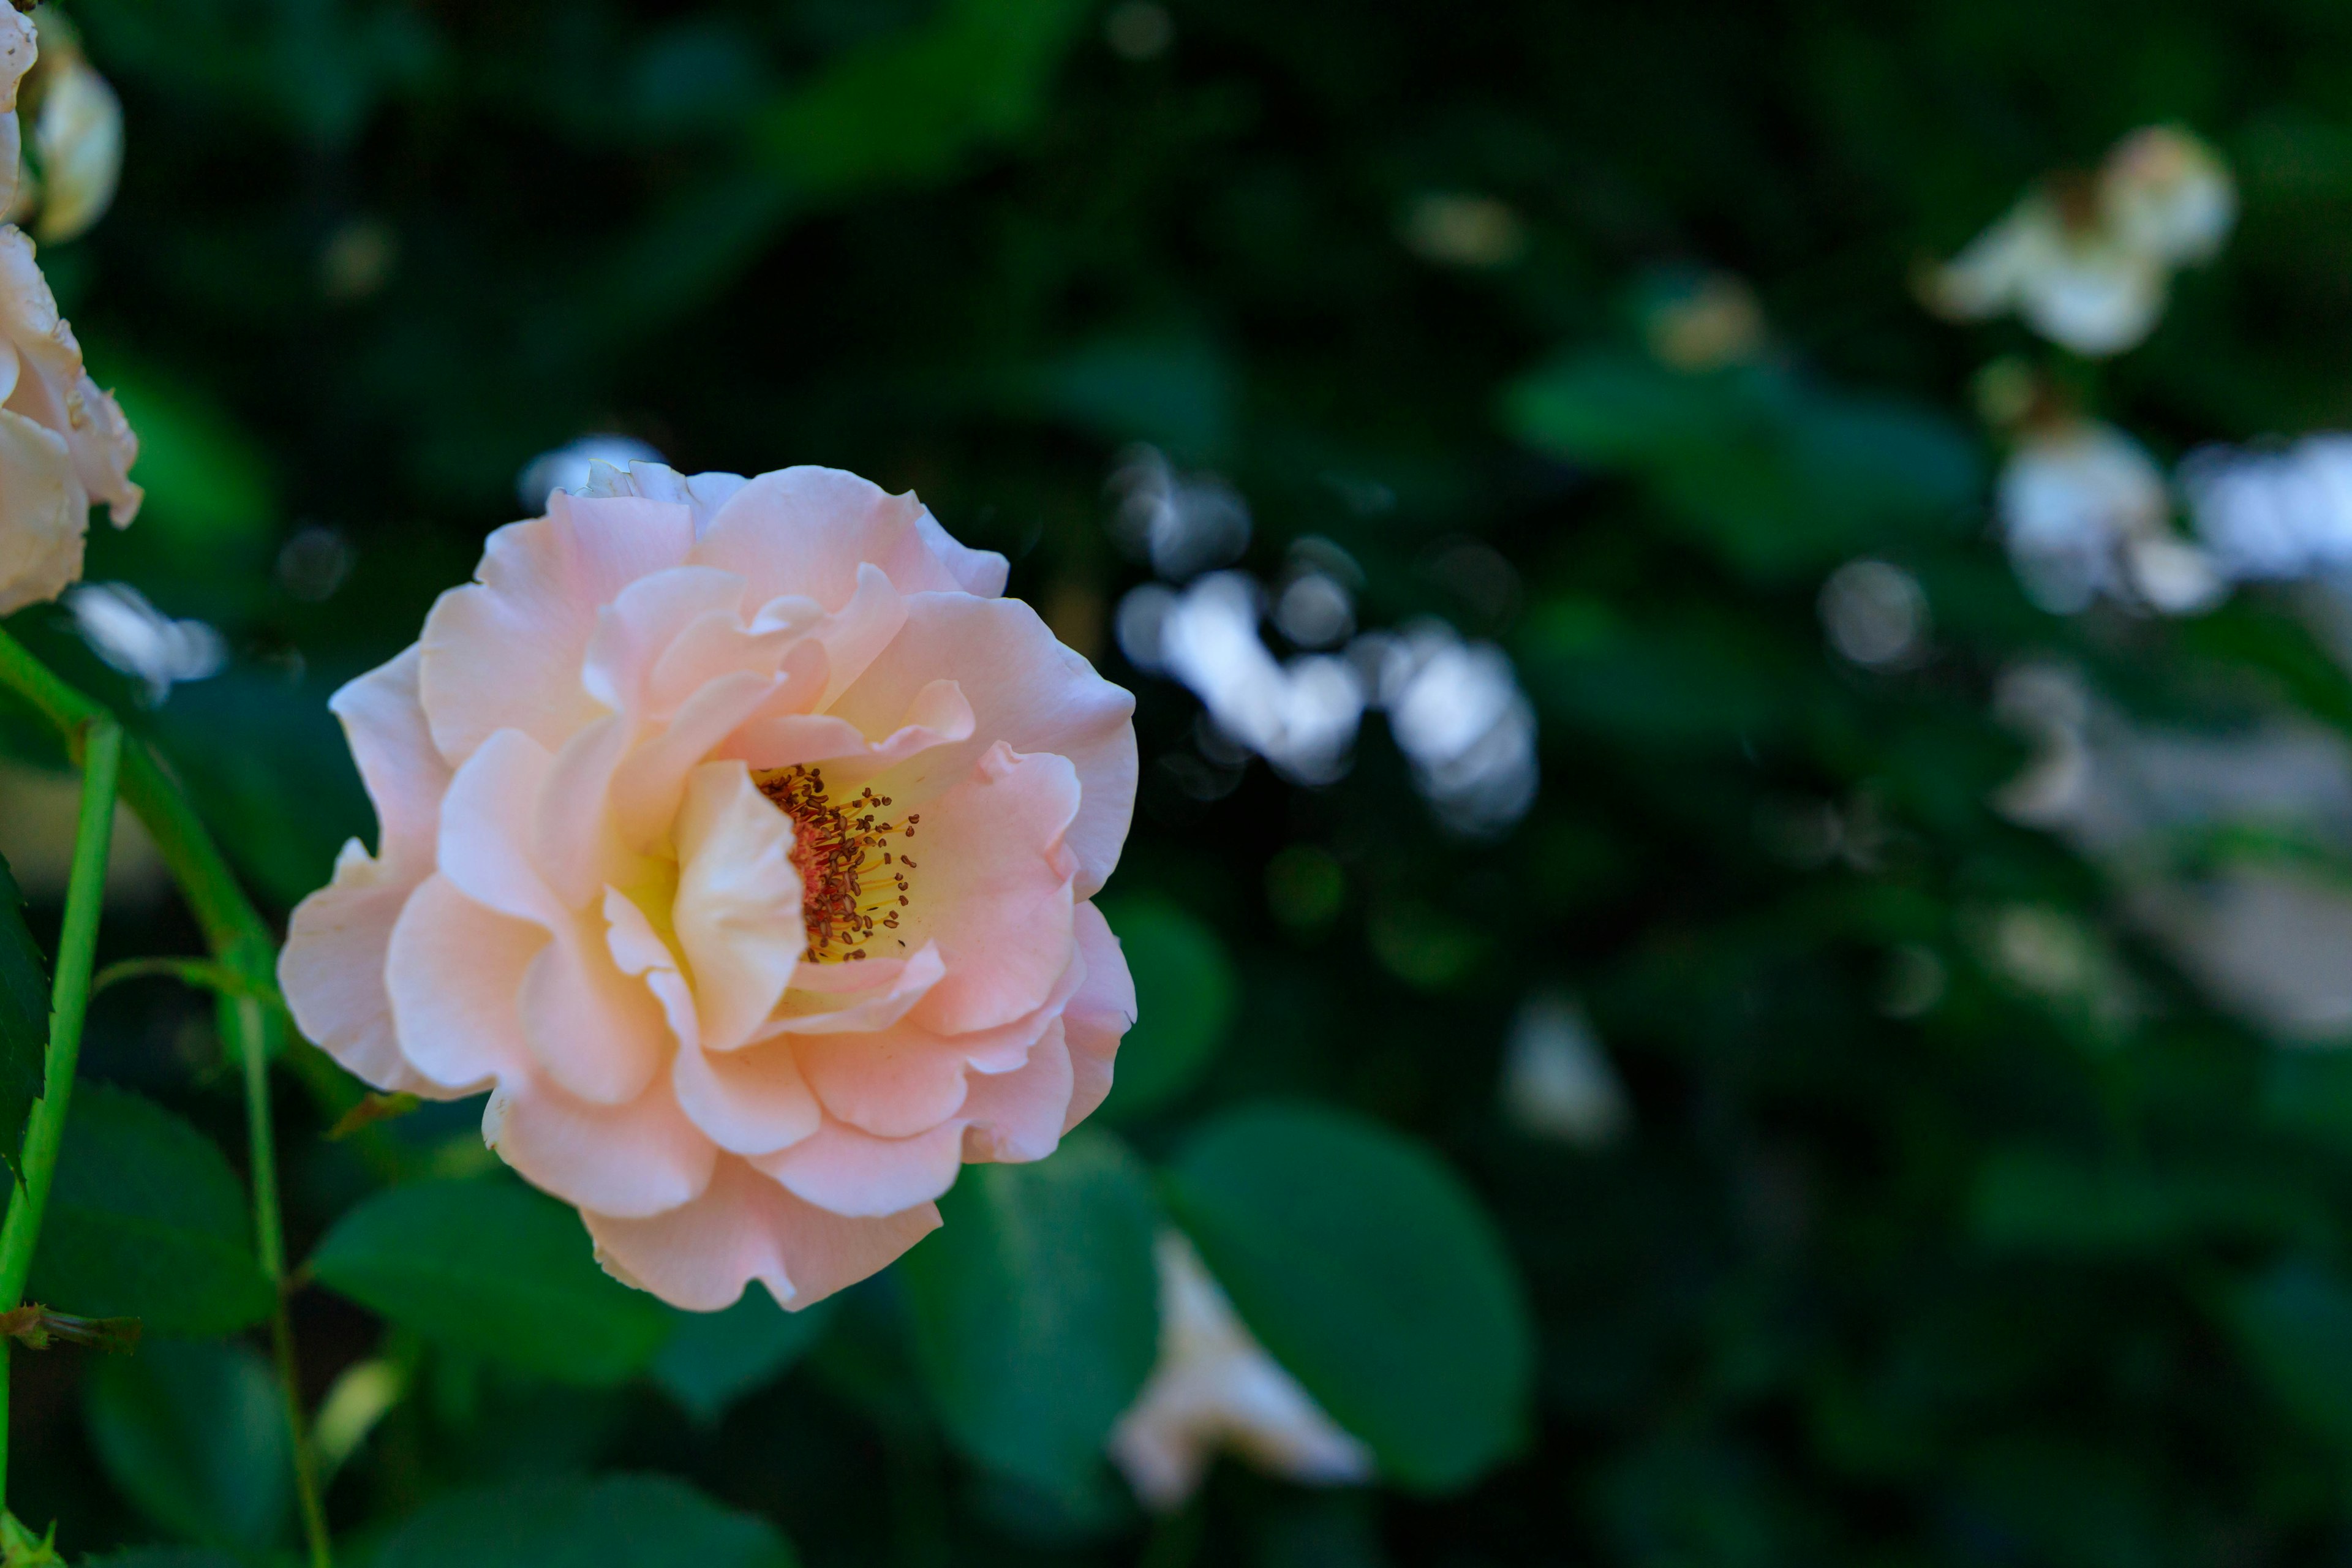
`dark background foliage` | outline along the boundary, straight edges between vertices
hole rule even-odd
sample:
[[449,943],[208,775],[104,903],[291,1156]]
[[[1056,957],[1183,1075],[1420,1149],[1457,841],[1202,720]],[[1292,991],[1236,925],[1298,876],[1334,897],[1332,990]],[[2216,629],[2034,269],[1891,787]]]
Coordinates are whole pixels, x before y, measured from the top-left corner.
[[[234,664],[142,715],[261,896],[282,911],[370,820],[323,700],[411,638],[436,592],[464,579],[532,456],[591,429],[640,436],[686,470],[831,463],[919,494],[955,533],[1013,557],[1013,586],[1139,696],[1146,785],[1114,900],[1174,907],[1216,935],[1238,988],[1214,1062],[1162,1104],[1115,1118],[1131,1148],[1160,1165],[1218,1109],[1279,1095],[1342,1105],[1436,1145],[1495,1218],[1531,1300],[1539,1346],[1522,1443],[1465,1489],[1308,1493],[1227,1464],[1181,1521],[1150,1524],[1111,1489],[1058,1500],[995,1479],[939,1425],[898,1270],[824,1317],[789,1371],[704,1424],[644,1381],[576,1388],[390,1339],[417,1381],[329,1494],[355,1541],[459,1485],[615,1469],[666,1472],[782,1524],[808,1563],[1071,1563],[2222,1565],[2336,1562],[2352,1546],[2352,1100],[2326,1055],[2289,1055],[2218,1015],[2114,912],[2100,872],[1986,805],[2025,753],[1988,715],[1994,673],[2021,653],[2063,649],[2138,713],[2216,726],[2288,703],[2344,723],[2352,689],[2281,600],[2251,595],[2197,622],[2043,616],[2019,595],[1984,521],[1996,450],[1969,413],[1968,377],[2024,334],[1933,322],[1909,287],[2049,168],[2086,165],[2139,124],[2195,127],[2238,171],[2245,218],[2220,266],[2189,277],[2147,347],[2077,382],[2160,451],[2352,420],[2352,16],[2325,4],[1255,5],[1177,0],[1166,48],[1127,59],[1081,0],[616,4],[610,0],[80,0],[71,14],[127,107],[128,158],[119,203],[90,237],[43,255],[90,357],[145,436],[149,514],[92,542],[89,570],[224,629]],[[1214,802],[1181,788],[1198,708],[1181,689],[1128,669],[1105,628],[1135,568],[1111,542],[1104,477],[1130,441],[1225,475],[1252,504],[1260,569],[1312,533],[1361,563],[1368,623],[1433,614],[1509,647],[1541,721],[1544,786],[1532,814],[1498,843],[1444,832],[1376,721],[1342,784],[1301,791],[1258,768]],[[152,1538],[291,1541],[260,1457],[204,1473],[219,1442],[139,1409],[231,1410],[259,1369],[163,1351],[146,1382],[71,1352],[19,1357],[15,1507],[80,1552]],[[1660,438],[1617,460],[1578,462],[1524,387],[1551,366],[1642,366],[1643,290],[1700,267],[1741,274],[1762,299],[1790,412],[1737,450]],[[1549,988],[1580,994],[1631,1089],[1633,1130],[1601,1153],[1531,1141],[1497,1114],[1498,1056],[1521,1002]],[[143,986],[102,1000],[89,1062],[238,1147],[235,1096],[200,1004]],[[290,1089],[283,1116],[295,1255],[384,1180],[461,1171],[471,1108],[397,1122],[368,1154],[320,1140],[325,1114]],[[2053,909],[2107,941],[2142,1004],[2123,1029],[2005,984],[1973,938],[1991,910]],[[1897,675],[1844,666],[1824,646],[1814,597],[1832,567],[1871,552],[1916,574],[1937,616],[1933,658]],[[1486,269],[1433,264],[1400,238],[1416,198],[1458,189],[1502,197],[1526,226],[1523,254]],[[299,1299],[310,1398],[385,1342],[358,1288]],[[1868,802],[1885,852],[1793,865],[1769,825]],[[76,680],[131,701],[47,609],[11,624]],[[1826,467],[1790,458],[1853,398],[1895,422]],[[1467,595],[1432,563],[1468,538],[1517,569],[1515,595]],[[1897,950],[1936,956],[1941,1000],[1906,1021],[1881,1005]],[[110,918],[121,953],[194,945],[170,906]],[[1336,900],[1285,899],[1299,865],[1339,870]],[[350,563],[324,597],[291,539]]]

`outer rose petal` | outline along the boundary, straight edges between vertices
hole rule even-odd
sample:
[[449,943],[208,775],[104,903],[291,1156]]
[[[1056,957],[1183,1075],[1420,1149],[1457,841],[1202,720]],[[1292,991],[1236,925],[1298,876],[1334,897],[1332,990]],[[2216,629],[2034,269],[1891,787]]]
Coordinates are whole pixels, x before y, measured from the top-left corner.
[[[749,578],[761,598],[796,594],[814,597],[830,611],[845,605],[856,589],[859,564],[877,564],[902,595],[933,591],[970,592],[966,581],[987,582],[992,574],[986,555],[957,547],[952,561],[932,542],[944,535],[912,495],[889,495],[862,478],[838,469],[799,466],[752,479],[719,509],[694,550],[696,562],[740,573]],[[996,557],[995,584],[1001,588],[1003,557]]]
[[877,1218],[850,1218],[827,1213],[798,1199],[739,1159],[723,1159],[703,1195],[678,1210],[643,1220],[621,1219],[593,1211],[583,1213],[602,1264],[618,1278],[691,1310],[718,1310],[736,1301],[748,1281],[757,1279],[788,1309],[799,1310],[881,1269],[940,1224],[938,1211],[928,1203]]
[[1001,742],[982,757],[972,777],[939,797],[921,812],[920,837],[905,842],[924,851],[915,868],[908,942],[937,940],[948,973],[912,1012],[912,1022],[941,1035],[1008,1024],[1041,1005],[1068,965],[1072,952],[1070,861],[1063,839],[1079,806],[1077,779],[1066,759],[1049,755],[1016,756]]
[[1024,1163],[1043,1159],[1058,1146],[1074,1084],[1071,1055],[1064,1042],[1062,1023],[1055,1019],[1031,1052],[1028,1061],[1014,1072],[994,1075],[975,1075],[960,1119],[966,1123],[962,1145],[963,1159],[974,1163]]
[[1076,907],[1074,921],[1078,952],[1086,966],[1086,979],[1061,1016],[1076,1078],[1063,1131],[1066,1132],[1099,1107],[1113,1084],[1113,1062],[1120,1041],[1139,1016],[1132,976],[1118,940],[1095,905],[1088,901]]
[[34,420],[0,407],[0,615],[11,614],[28,605],[52,600],[81,575],[86,518],[73,486],[70,458],[62,437]]
[[878,1216],[936,1199],[952,1185],[961,1163],[962,1122],[951,1120],[908,1138],[879,1139],[840,1122],[826,1121],[813,1134],[785,1150],[751,1161],[754,1167],[817,1207],[843,1215]]
[[640,577],[683,563],[693,540],[687,508],[635,499],[578,500],[557,491],[547,517],[501,528],[489,537],[477,583],[445,593],[427,617],[423,637],[423,699],[437,747],[454,763],[462,763],[498,730],[520,729],[552,752],[603,710],[583,681],[583,665],[601,610]]
[[341,721],[362,774],[380,815],[381,857],[373,859],[352,840],[339,856],[333,882],[296,908],[278,968],[279,984],[302,1031],[351,1070],[379,1089],[443,1096],[457,1091],[455,1084],[432,1082],[404,1057],[385,983],[389,948],[396,922],[412,892],[431,868],[440,798],[448,784],[448,770],[432,747],[416,696],[417,658],[413,648],[339,690],[329,705]]
[[550,940],[541,928],[485,909],[464,896],[446,876],[435,874],[410,894],[390,937],[388,955],[377,971],[388,981],[392,1014],[407,1065],[429,1083],[425,1091],[444,1096],[473,1092],[495,1079],[528,1076],[530,1050],[524,1038],[518,996],[529,964]]
[[545,1081],[521,1077],[501,1082],[485,1107],[484,1141],[528,1180],[568,1202],[608,1215],[639,1217],[662,1214],[690,1202],[708,1188],[718,1159],[716,1148],[686,1119],[665,1080],[659,1080],[636,1100],[623,1106],[597,1106],[575,1100]]
[[106,501],[115,526],[128,525],[139,509],[142,491],[127,478],[139,445],[113,398],[98,387],[84,370],[81,350],[37,263],[32,241],[12,226],[0,227],[0,333],[16,350],[22,363],[5,407],[54,431],[64,440],[71,463],[71,505],[78,522],[92,499]]
[[1084,658],[1059,644],[1033,609],[1019,601],[973,598],[961,594],[915,594],[908,598],[908,620],[899,635],[831,709],[868,735],[887,732],[927,683],[950,673],[976,716],[974,733],[959,746],[943,747],[919,759],[926,776],[938,782],[957,780],[990,746],[1003,741],[1018,752],[1058,754],[1076,767],[1083,799],[1067,840],[1078,858],[1077,897],[1092,897],[1113,870],[1132,817],[1138,768],[1131,694],[1100,679]]

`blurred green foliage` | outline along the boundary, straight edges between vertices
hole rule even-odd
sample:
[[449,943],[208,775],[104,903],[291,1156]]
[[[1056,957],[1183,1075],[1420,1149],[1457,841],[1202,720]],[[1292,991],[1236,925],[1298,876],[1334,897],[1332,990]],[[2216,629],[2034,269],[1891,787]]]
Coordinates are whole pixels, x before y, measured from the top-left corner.
[[[2220,266],[2189,275],[2145,349],[2053,374],[2160,452],[2352,423],[2352,15],[2306,0],[2105,5],[1265,5],[1174,0],[1159,17],[1065,0],[67,0],[128,114],[122,195],[92,235],[43,257],[93,365],[142,429],[149,513],[90,541],[90,571],[224,630],[233,665],[149,710],[45,607],[10,627],[156,740],[260,896],[282,911],[371,824],[324,699],[413,638],[433,595],[465,578],[531,457],[593,429],[639,436],[687,470],[830,462],[919,493],[958,536],[1013,558],[1013,586],[1140,699],[1144,797],[1111,906],[1146,1008],[1107,1121],[1045,1165],[968,1170],[940,1236],[820,1315],[680,1318],[602,1277],[573,1219],[486,1167],[468,1103],[323,1140],[336,1111],[289,1095],[282,1120],[307,1401],[373,1357],[402,1381],[328,1498],[351,1562],[393,1564],[1178,1563],[2210,1568],[2338,1562],[2352,1547],[2352,1068],[2323,1052],[2287,1053],[2215,1009],[2120,910],[2108,873],[1988,805],[2026,752],[1988,711],[1997,672],[2023,655],[2062,653],[2139,719],[2221,733],[2285,710],[2352,730],[2352,683],[2286,594],[2252,593],[2200,621],[2042,615],[2019,594],[1984,522],[1995,463],[1966,387],[1995,354],[2047,355],[2016,326],[1939,326],[1909,289],[2048,169],[2086,166],[2132,127],[2176,121],[2213,140],[2240,174],[2245,217]],[[228,1186],[237,1107],[203,998],[126,986],[98,1003],[85,1065],[110,1081],[78,1102],[37,1288],[60,1308],[152,1313],[136,1357],[18,1353],[11,1506],[120,1568],[261,1561],[293,1541],[268,1372],[232,1330],[258,1312]],[[1116,553],[1103,479],[1130,441],[1221,469],[1253,506],[1261,574],[1318,535],[1361,566],[1364,625],[1434,616],[1508,647],[1542,724],[1545,786],[1529,817],[1495,843],[1444,832],[1377,724],[1340,784],[1297,790],[1256,767],[1215,800],[1186,786],[1199,707],[1118,654],[1108,609],[1142,573]],[[1147,1521],[1095,1457],[1150,1362],[1150,1230],[1173,1215],[1263,1341],[1381,1457],[1387,1485],[1315,1496],[1226,1462],[1181,1516]],[[1631,1126],[1598,1149],[1533,1137],[1499,1106],[1504,1039],[1528,995],[1579,994],[1627,1089]],[[1933,609],[1930,658],[1868,671],[1826,650],[1815,597],[1832,568],[1865,553],[1911,572]],[[1748,363],[1671,369],[1643,333],[1660,283],[1719,267],[1753,285],[1769,339]],[[2133,1000],[2035,993],[1987,956],[2003,910],[2067,933]],[[1507,203],[1517,239],[1472,264],[1414,247],[1417,204],[1451,192]],[[194,951],[170,900],[109,911],[109,954]],[[0,1011],[0,1122],[23,1050]],[[1508,563],[1505,580],[1451,570],[1466,541]],[[60,760],[11,719],[0,739],[37,767]],[[140,1294],[159,1267],[200,1322]]]

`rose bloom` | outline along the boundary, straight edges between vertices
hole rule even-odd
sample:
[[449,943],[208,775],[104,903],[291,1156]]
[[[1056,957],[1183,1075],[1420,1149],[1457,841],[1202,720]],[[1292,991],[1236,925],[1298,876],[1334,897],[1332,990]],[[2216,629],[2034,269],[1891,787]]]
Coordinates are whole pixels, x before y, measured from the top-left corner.
[[606,1269],[684,1308],[719,1309],[754,1279],[799,1307],[878,1270],[940,1222],[934,1204],[965,1161],[1035,1161],[1103,1100],[1135,996],[1118,942],[1089,900],[1111,872],[1129,823],[1138,771],[1129,697],[1057,642],[1028,605],[1001,597],[1005,560],[958,545],[918,502],[838,470],[800,467],[751,479],[638,465],[550,497],[548,515],[494,532],[475,582],[442,596],[416,645],[334,697],[382,825],[378,854],[347,845],[331,883],[296,910],[279,974],[303,1031],[378,1088],[447,1099],[489,1088],[485,1140],[527,1179],[580,1208]]
[[[37,263],[33,243],[16,226],[0,226],[0,616],[56,596],[80,575],[88,513],[93,499],[105,501],[117,527],[130,523],[142,494],[127,478],[138,444],[114,399],[99,388],[84,370],[80,349]],[[36,58],[33,26],[27,17],[0,7],[0,212],[16,202],[21,132],[14,111],[18,85]]]

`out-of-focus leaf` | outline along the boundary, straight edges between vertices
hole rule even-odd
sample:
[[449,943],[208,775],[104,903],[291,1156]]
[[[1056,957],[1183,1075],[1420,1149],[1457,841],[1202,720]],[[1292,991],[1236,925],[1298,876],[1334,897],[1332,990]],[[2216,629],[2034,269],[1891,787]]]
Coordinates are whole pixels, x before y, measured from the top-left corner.
[[344,1215],[320,1242],[309,1265],[320,1283],[429,1339],[558,1380],[592,1384],[617,1383],[646,1368],[671,1331],[671,1316],[655,1298],[622,1285],[601,1271],[576,1214],[511,1180],[429,1181],[380,1192]]
[[1237,988],[1231,961],[1215,931],[1174,903],[1155,897],[1105,900],[1105,914],[1120,943],[1137,987],[1137,1022],[1121,1042],[1105,1114],[1119,1119],[1152,1110],[1181,1096],[1207,1068],[1231,1026]]
[[278,672],[244,668],[174,689],[170,700],[154,717],[159,741],[187,779],[200,810],[219,830],[242,867],[276,900],[289,905],[326,881],[340,845],[355,834],[367,834],[372,814],[341,731],[324,703],[332,683],[313,678],[296,684]]
[[614,1476],[530,1481],[436,1499],[394,1531],[372,1559],[373,1568],[792,1568],[797,1559],[784,1538],[766,1520],[729,1509],[668,1477]]
[[214,1548],[140,1547],[83,1560],[83,1568],[247,1568],[247,1563],[236,1555]]
[[32,1103],[40,1096],[48,1029],[49,984],[43,956],[26,923],[21,892],[5,859],[0,859],[0,1160],[12,1182],[21,1177],[18,1163],[25,1127]]
[[194,1339],[223,1333],[262,1320],[270,1310],[272,1292],[250,1247],[250,1220],[241,1184],[219,1150],[205,1135],[172,1112],[138,1096],[95,1082],[80,1086],[74,1095],[28,1291],[31,1298],[65,1311],[90,1317],[137,1317],[150,1333]]
[[1023,376],[1014,390],[1013,401],[1115,442],[1150,441],[1184,463],[1222,460],[1231,446],[1234,395],[1229,366],[1211,344],[1195,337],[1169,340],[1114,339],[1089,343]]
[[651,1378],[701,1423],[715,1422],[736,1401],[777,1379],[819,1339],[829,1321],[833,1304],[824,1300],[797,1312],[784,1312],[763,1288],[753,1286],[730,1308],[713,1313],[677,1312],[675,1326],[652,1363]]
[[1107,1134],[1080,1130],[1043,1163],[971,1165],[940,1205],[945,1224],[901,1263],[913,1303],[918,1363],[950,1434],[977,1462],[1058,1496],[1078,1496],[1099,1464],[1107,1435],[1150,1373],[1157,1346],[1157,1285],[1151,1249],[1156,1213],[1146,1173],[1123,1145]]
[[268,463],[255,442],[209,398],[157,373],[120,367],[120,355],[105,355],[115,394],[140,441],[135,477],[146,493],[138,521],[142,533],[166,542],[176,564],[218,568],[225,550],[234,563],[251,568],[246,553],[265,546],[276,529],[278,510]]
[[2327,1218],[2307,1197],[2286,1185],[2219,1173],[2179,1173],[2092,1168],[2039,1150],[2003,1150],[1991,1154],[1979,1173],[1970,1210],[1971,1228],[1979,1238],[1993,1246],[2064,1253],[2135,1252],[2160,1248],[2189,1237],[2212,1233],[2289,1237],[2326,1234]]
[[282,1405],[273,1374],[257,1352],[238,1342],[197,1343],[150,1341],[133,1357],[107,1358],[93,1367],[86,1389],[85,1414],[92,1444],[114,1485],[166,1531],[205,1544],[258,1549],[277,1543],[288,1521],[291,1476]]
[[2247,1362],[2281,1405],[2317,1434],[2347,1447],[2352,1447],[2352,1286],[2334,1268],[2308,1259],[2291,1259],[2233,1289],[2225,1299],[2226,1316]]
[[763,160],[803,193],[825,195],[881,183],[931,181],[950,174],[973,147],[1018,134],[1040,113],[1048,80],[1089,11],[1076,0],[947,0],[929,20],[903,33],[877,40],[839,59],[811,83],[784,99],[764,117],[755,138]]
[[1228,1112],[1201,1129],[1181,1148],[1169,1173],[1167,1191],[1178,1218],[1248,1325],[1341,1426],[1371,1446],[1384,1473],[1416,1489],[1461,1487],[1517,1445],[1524,1433],[1533,1356],[1532,1331],[1519,1283],[1490,1220],[1455,1176],[1422,1147],[1349,1113],[1303,1104],[1255,1106]]
[[1969,440],[1943,416],[1894,401],[1834,392],[1767,365],[1688,374],[1630,353],[1597,350],[1578,354],[1515,384],[1505,397],[1505,420],[1520,437],[1540,449],[1603,470],[1631,474],[1732,566],[1760,580],[1800,578],[1923,524],[1948,533],[1964,518],[1980,486],[1980,465]]

